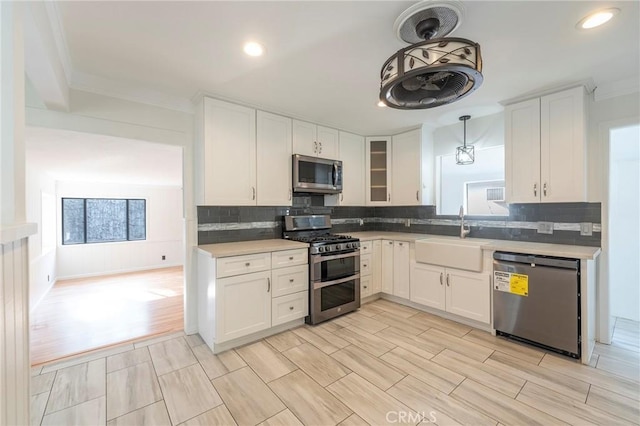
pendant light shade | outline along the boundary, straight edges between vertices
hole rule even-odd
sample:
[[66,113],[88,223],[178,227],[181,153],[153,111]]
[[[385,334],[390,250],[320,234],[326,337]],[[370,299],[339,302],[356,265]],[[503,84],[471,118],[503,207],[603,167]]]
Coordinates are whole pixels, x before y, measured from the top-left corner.
[[464,125],[463,145],[456,148],[456,165],[464,165],[473,164],[475,160],[475,154],[473,145],[467,146],[466,141],[466,121],[472,117],[468,115],[463,116],[459,117],[459,121],[463,121]]

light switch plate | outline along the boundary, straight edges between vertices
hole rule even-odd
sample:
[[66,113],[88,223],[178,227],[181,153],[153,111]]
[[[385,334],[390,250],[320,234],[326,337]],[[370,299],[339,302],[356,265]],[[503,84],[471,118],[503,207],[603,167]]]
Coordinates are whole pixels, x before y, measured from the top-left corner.
[[553,234],[553,230],[554,224],[553,222],[538,222],[538,226],[537,231],[538,233],[547,234]]
[[587,222],[580,224],[580,235],[583,236],[592,236],[593,234],[593,223]]

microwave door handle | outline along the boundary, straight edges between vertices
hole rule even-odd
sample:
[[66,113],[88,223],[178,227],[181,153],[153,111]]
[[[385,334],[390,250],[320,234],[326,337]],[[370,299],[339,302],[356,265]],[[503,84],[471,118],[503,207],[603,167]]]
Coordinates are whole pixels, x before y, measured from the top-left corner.
[[334,188],[337,184],[338,176],[338,167],[336,163],[334,163],[333,166],[333,172],[332,174],[333,184]]

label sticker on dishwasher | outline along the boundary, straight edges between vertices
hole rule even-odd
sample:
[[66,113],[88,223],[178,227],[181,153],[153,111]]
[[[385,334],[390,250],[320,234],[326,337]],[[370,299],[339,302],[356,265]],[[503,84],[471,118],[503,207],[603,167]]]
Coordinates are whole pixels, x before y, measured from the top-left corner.
[[494,289],[500,291],[507,292],[522,296],[528,296],[528,275],[519,274],[500,271],[494,271]]

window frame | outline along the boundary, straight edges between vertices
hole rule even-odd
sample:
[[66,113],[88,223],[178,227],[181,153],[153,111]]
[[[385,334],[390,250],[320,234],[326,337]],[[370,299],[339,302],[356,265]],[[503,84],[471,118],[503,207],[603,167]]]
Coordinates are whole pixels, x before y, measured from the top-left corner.
[[[72,245],[95,244],[120,243],[127,242],[146,241],[148,236],[147,229],[148,225],[147,220],[147,199],[143,198],[117,198],[95,197],[61,197],[61,244],[70,246]],[[112,240],[108,241],[87,241],[87,231],[88,227],[87,220],[87,200],[127,201],[125,209],[126,213],[125,220],[127,239]],[[67,200],[83,200],[83,236],[84,241],[80,242],[64,242],[65,226],[65,214],[64,201]],[[142,201],[144,205],[144,238],[131,239],[130,222],[130,216],[129,211],[130,201]]]

